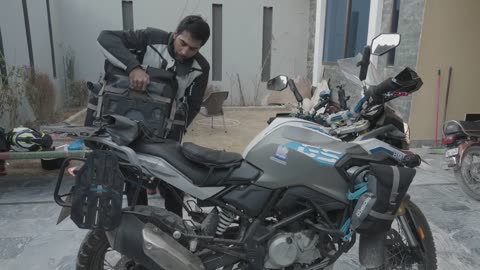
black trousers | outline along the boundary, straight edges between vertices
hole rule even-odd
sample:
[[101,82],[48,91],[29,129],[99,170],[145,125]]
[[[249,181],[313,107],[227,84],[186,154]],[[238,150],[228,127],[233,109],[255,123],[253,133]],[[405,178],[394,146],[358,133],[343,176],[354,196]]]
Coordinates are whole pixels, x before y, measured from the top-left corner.
[[[158,187],[161,192],[162,197],[165,199],[165,208],[170,211],[182,217],[183,209],[183,204],[184,192],[172,186],[165,183],[159,183]],[[184,134],[184,130],[178,126],[174,126],[169,135],[168,138],[176,141],[181,142]],[[131,184],[127,182],[125,188],[125,192],[127,196],[128,205],[131,206],[133,202],[136,187]],[[135,205],[148,205],[148,198],[147,193],[145,189],[141,189]],[[92,126],[94,118],[92,109],[87,109],[87,112],[85,122],[85,126]],[[96,144],[91,142],[86,142],[85,144],[92,149],[96,149]]]
[[[183,216],[183,208],[184,192],[164,182],[159,182],[157,186],[161,194],[165,201],[165,209],[176,214],[181,217]],[[129,206],[132,205],[136,188],[136,187],[127,182],[126,187],[126,192],[128,204]],[[148,198],[146,190],[142,189],[140,193],[136,202],[136,205],[148,205]],[[183,131],[180,129],[173,129],[168,137],[181,143],[183,135]]]

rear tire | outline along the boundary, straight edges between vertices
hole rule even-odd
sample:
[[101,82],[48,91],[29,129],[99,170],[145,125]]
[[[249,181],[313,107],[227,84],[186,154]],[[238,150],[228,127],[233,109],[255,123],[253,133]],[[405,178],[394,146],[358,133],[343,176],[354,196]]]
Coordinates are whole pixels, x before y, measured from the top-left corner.
[[[455,177],[458,183],[461,188],[467,195],[476,200],[480,202],[480,170],[477,168],[472,168],[472,162],[465,162],[467,158],[469,158],[473,155],[480,157],[480,146],[472,146],[464,153],[462,159],[460,168],[454,171]],[[477,185],[479,189],[478,191],[473,190],[471,186],[467,183],[473,181],[478,183],[471,183]]]
[[107,250],[110,246],[105,234],[103,231],[90,231],[85,237],[80,247],[77,257],[76,270],[103,270],[104,258]]
[[[93,270],[116,269],[146,269],[140,266],[136,266],[136,268],[131,268],[134,264],[131,260],[126,257],[122,256],[118,253],[119,261],[113,265],[105,259],[106,255],[109,251],[110,245],[104,231],[89,231],[82,242],[77,257],[76,270]],[[126,266],[131,264],[132,266]]]

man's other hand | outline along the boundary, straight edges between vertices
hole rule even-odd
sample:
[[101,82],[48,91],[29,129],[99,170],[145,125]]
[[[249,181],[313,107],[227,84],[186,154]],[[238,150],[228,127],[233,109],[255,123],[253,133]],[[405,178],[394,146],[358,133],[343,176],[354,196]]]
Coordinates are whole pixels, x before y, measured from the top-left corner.
[[137,67],[130,72],[129,77],[130,81],[130,85],[133,90],[140,91],[145,91],[147,86],[149,83],[149,76],[141,67]]

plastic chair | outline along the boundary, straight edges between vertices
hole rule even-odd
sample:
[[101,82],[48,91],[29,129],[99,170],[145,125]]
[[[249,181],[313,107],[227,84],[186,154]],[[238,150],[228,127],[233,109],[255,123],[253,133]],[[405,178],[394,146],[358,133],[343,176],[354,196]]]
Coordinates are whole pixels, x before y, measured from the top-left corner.
[[200,114],[206,117],[210,117],[211,119],[211,127],[213,130],[213,118],[221,116],[223,120],[223,124],[225,132],[227,132],[226,127],[223,108],[224,101],[227,99],[229,92],[227,91],[219,91],[217,92],[211,92],[204,100],[202,104],[202,106],[205,110],[200,109]]

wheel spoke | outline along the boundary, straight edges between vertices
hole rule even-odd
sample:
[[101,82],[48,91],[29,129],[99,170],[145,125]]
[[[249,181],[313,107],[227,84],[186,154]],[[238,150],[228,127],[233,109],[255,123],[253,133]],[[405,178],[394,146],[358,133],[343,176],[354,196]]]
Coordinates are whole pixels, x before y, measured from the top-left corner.
[[400,224],[398,220],[395,224],[398,229],[392,227],[391,231],[387,235],[387,242],[385,256],[386,264],[388,265],[388,269],[424,269],[424,265],[416,260],[412,256],[410,249],[406,240],[406,234]]

